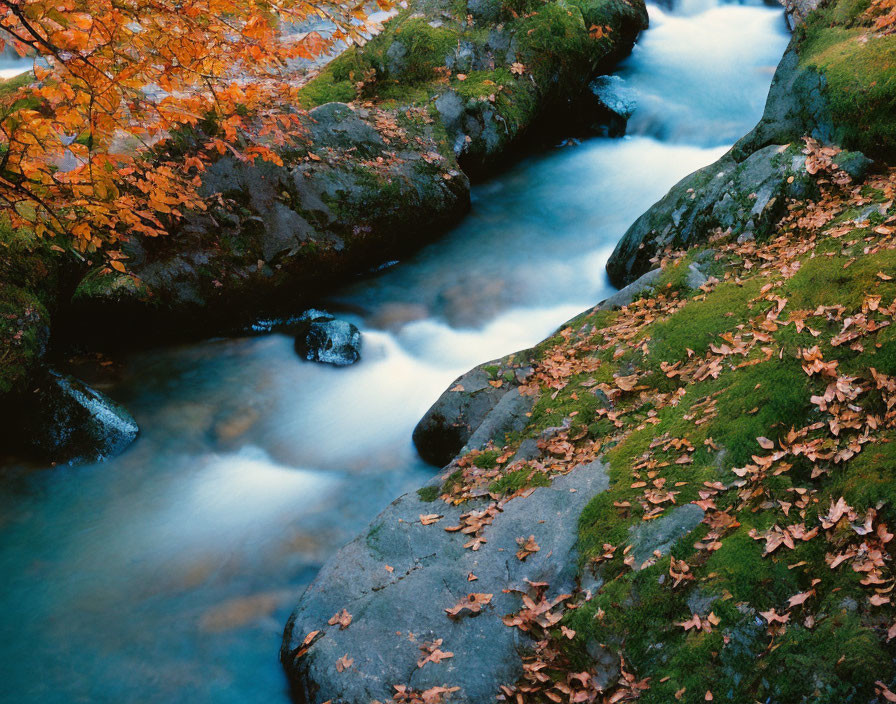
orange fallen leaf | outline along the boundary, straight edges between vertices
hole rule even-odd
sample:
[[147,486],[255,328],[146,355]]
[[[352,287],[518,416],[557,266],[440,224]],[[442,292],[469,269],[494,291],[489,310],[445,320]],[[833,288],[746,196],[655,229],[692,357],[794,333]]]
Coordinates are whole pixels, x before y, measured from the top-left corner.
[[449,618],[456,619],[460,618],[468,612],[471,615],[475,615],[481,612],[482,608],[492,600],[493,594],[479,593],[470,593],[468,596],[463,598],[453,607],[444,609]]
[[329,625],[340,625],[340,630],[343,630],[349,626],[352,621],[352,617],[346,609],[343,610],[334,615],[328,622]]
[[348,657],[348,654],[346,654],[336,661],[336,670],[340,673],[351,667],[354,661],[353,659]]
[[525,561],[528,556],[540,550],[540,547],[535,540],[534,535],[530,535],[528,539],[524,538],[517,538],[517,543],[520,547],[519,551],[516,553],[516,557],[521,561]]

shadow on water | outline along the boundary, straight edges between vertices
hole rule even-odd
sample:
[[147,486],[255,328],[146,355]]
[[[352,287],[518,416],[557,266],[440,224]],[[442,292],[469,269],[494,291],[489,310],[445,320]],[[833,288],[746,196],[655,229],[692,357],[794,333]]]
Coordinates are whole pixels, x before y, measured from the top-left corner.
[[277,662],[280,635],[290,610],[323,561],[395,497],[424,483],[434,471],[419,460],[409,440],[414,424],[452,379],[473,365],[531,345],[609,292],[603,264],[626,227],[683,175],[715,159],[759,118],[773,68],[787,42],[780,10],[691,0],[680,12],[651,7],[652,26],[619,69],[640,100],[625,140],[597,139],[527,157],[474,189],[472,213],[454,231],[408,260],[343,289],[327,303],[345,310],[364,333],[363,361],[351,368],[333,369],[300,362],[288,337],[276,335],[161,348],[130,356],[104,390],[128,406],[144,430],[139,441],[121,457],[101,465],[34,471],[8,465],[0,482],[0,602],[0,701],[50,704],[80,702],[131,704],[288,702],[287,685]]

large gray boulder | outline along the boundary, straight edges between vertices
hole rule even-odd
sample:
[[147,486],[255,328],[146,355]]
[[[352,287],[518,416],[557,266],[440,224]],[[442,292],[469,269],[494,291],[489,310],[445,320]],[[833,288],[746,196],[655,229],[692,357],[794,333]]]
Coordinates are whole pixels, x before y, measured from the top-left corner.
[[[578,570],[576,548],[579,514],[591,497],[609,487],[605,466],[597,461],[577,468],[528,496],[509,500],[481,534],[486,540],[477,551],[463,547],[469,536],[444,530],[459,523],[461,513],[488,507],[482,502],[452,506],[441,501],[427,502],[414,493],[400,497],[372,522],[366,531],[331,558],[302,597],[286,628],[280,658],[294,687],[309,704],[329,701],[356,704],[391,700],[395,684],[423,690],[436,686],[458,686],[451,702],[492,702],[501,684],[514,684],[522,672],[519,652],[531,642],[520,629],[503,624],[502,618],[521,609],[520,595],[509,590],[527,591],[528,581],[549,583],[548,598],[572,591]],[[445,612],[473,593],[492,595],[480,613],[451,618]],[[419,666],[422,645],[441,638],[440,650],[453,653],[452,658]],[[520,561],[518,539],[532,535],[540,549]],[[327,623],[344,609],[351,615],[351,623],[345,628]],[[306,652],[298,656],[308,633],[321,631]],[[420,517],[432,514],[444,516],[434,524],[423,525]],[[339,673],[336,664],[344,656],[353,662]]]
[[32,397],[22,408],[24,419],[23,427],[28,429],[26,443],[44,457],[58,463],[88,463],[108,459],[122,453],[136,438],[140,430],[132,416],[119,404],[75,378],[50,370],[40,383]]
[[717,229],[730,230],[734,236],[761,236],[769,233],[775,224],[786,212],[787,198],[806,197],[815,184],[805,169],[806,157],[797,150],[784,145],[769,145],[753,153],[739,163],[730,153],[717,162],[688,176],[671,189],[668,194],[635,221],[617,245],[607,264],[607,270],[613,283],[623,287],[656,265],[658,255],[667,247],[680,248],[703,242]]

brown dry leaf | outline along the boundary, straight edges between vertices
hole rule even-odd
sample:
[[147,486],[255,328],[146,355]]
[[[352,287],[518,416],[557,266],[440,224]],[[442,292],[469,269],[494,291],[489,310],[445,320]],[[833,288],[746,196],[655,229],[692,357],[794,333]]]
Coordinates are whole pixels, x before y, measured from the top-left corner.
[[762,436],[755,438],[759,444],[763,449],[770,450],[774,448],[774,442],[763,436]]
[[482,608],[491,601],[493,594],[479,593],[470,593],[468,596],[462,599],[453,607],[444,609],[449,618],[458,619],[465,615],[475,615],[481,612]]
[[770,624],[779,623],[783,624],[788,622],[791,614],[787,613],[781,615],[777,614],[775,609],[770,609],[769,611],[763,612],[759,612],[762,617]]
[[344,654],[341,658],[337,660],[335,665],[337,672],[341,673],[350,667],[351,667],[354,661],[353,659],[348,657],[348,654]]
[[887,635],[887,642],[893,639],[896,635],[896,621],[888,628]]
[[520,561],[524,561],[530,555],[540,550],[540,547],[535,540],[534,535],[530,535],[528,539],[521,537],[517,539],[517,544],[521,547],[516,554],[516,556]]
[[335,625],[339,624],[341,630],[343,630],[351,624],[352,620],[352,616],[345,608],[340,612],[339,612],[329,619],[328,624],[331,625]]
[[306,654],[312,643],[321,632],[320,630],[315,630],[308,633],[303,640],[301,644],[294,654],[294,658],[297,660]]
[[431,525],[441,520],[444,516],[437,514],[420,514],[419,516],[421,524],[425,526]]
[[788,608],[791,608],[797,605],[804,603],[807,599],[815,594],[815,590],[811,588],[811,590],[797,594],[789,598],[788,603]]
[[631,391],[637,385],[638,379],[638,374],[631,374],[633,375],[615,377],[614,381],[618,387],[624,391]]
[[875,681],[876,689],[876,693],[884,698],[887,702],[896,702],[896,696],[884,683],[880,681]]
[[437,639],[433,641],[424,643],[420,648],[425,656],[418,660],[417,667],[421,668],[425,665],[430,662],[437,664],[443,660],[453,657],[453,653],[444,651],[440,649],[443,639]]
[[690,620],[676,624],[683,627],[686,632],[692,628],[701,629],[702,623],[700,616],[696,614],[693,614]]

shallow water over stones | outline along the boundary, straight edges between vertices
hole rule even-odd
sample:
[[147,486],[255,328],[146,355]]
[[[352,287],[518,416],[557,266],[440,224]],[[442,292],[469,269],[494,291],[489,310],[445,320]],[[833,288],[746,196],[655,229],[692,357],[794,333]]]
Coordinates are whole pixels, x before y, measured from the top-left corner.
[[322,562],[398,495],[424,484],[434,471],[419,460],[411,443],[411,429],[453,378],[476,364],[535,343],[567,319],[611,293],[603,268],[609,253],[630,223],[686,173],[715,160],[758,120],[773,69],[787,42],[781,10],[689,0],[684,10],[650,8],[652,26],[620,70],[639,103],[624,140],[595,139],[530,157],[474,189],[472,213],[456,230],[408,260],[344,289],[324,307],[360,328],[365,341],[361,361],[341,369],[298,359],[289,336],[271,335],[152,350],[130,357],[110,382],[98,388],[128,408],[144,432],[123,456],[104,464],[49,469],[5,466],[0,474],[0,598],[7,607],[0,617],[0,702],[202,703],[288,702],[286,684],[277,659],[283,625],[302,588],[314,577]]

